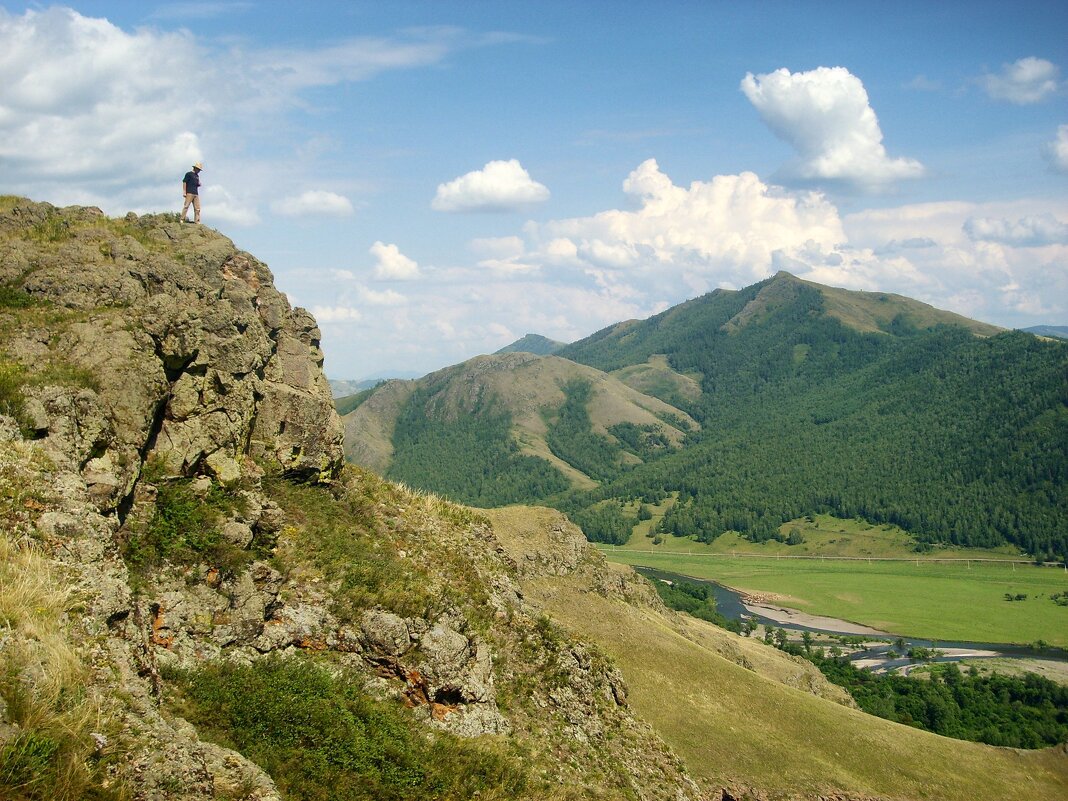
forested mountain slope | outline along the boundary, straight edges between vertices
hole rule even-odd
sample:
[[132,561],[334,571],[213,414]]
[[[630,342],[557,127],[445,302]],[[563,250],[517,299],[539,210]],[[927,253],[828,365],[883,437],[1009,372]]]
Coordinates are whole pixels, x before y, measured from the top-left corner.
[[[782,275],[736,293],[714,293],[616,333],[611,328],[563,350],[560,354],[607,370],[646,359],[652,353],[664,353],[675,370],[701,375],[702,398],[684,407],[703,424],[703,433],[684,450],[569,502],[577,510],[599,500],[678,491],[682,497],[664,523],[671,532],[709,539],[730,528],[758,539],[772,536],[784,521],[817,510],[899,524],[922,540],[987,546],[1009,541],[1036,555],[1063,558],[1068,547],[1068,406],[1068,347],[1011,331],[990,336],[992,326],[955,324],[961,319],[894,296],[832,291]],[[879,323],[881,331],[856,330],[842,319]]]
[[603,372],[563,359],[518,352],[476,358],[413,382],[386,382],[345,418],[348,458],[403,482],[423,487],[433,486],[451,497],[483,506],[542,498],[574,488],[593,488],[599,479],[623,474],[629,467],[678,448],[697,423],[684,412],[659,399],[637,391]]
[[[657,396],[695,422],[679,447],[648,449],[649,432],[599,427],[588,419],[590,406],[579,385],[567,389],[566,435],[547,439],[548,451],[526,450],[544,463],[527,462],[504,496],[468,492],[476,469],[454,461],[448,478],[408,472],[403,479],[475,504],[538,499],[567,511],[596,540],[624,542],[635,520],[633,500],[653,502],[678,494],[662,525],[666,532],[708,540],[732,529],[758,541],[776,535],[782,522],[819,511],[899,525],[923,542],[986,546],[1011,543],[1040,558],[1065,558],[1068,550],[1068,346],[970,320],[897,295],[830,289],[783,273],[740,291],[717,290],[645,320],[619,323],[562,349],[556,355],[608,373],[646,395]],[[445,455],[459,450],[458,430],[467,424],[484,436],[483,424],[422,414],[411,404],[403,427],[393,429],[392,446],[402,445],[412,462],[444,464]],[[512,410],[505,395],[485,396],[498,442],[508,440]],[[575,470],[596,483],[575,480]]]

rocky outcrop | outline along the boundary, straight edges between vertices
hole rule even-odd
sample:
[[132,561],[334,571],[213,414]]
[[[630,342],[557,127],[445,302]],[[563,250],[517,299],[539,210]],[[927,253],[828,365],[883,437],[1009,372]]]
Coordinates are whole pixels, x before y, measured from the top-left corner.
[[[161,216],[110,220],[94,209],[59,209],[26,202],[4,213],[5,249],[0,261],[0,282],[17,285],[31,298],[68,312],[60,325],[19,329],[6,351],[21,362],[62,364],[68,370],[61,380],[27,388],[27,410],[37,435],[48,442],[57,461],[76,464],[103,510],[117,508],[128,498],[143,460],[155,460],[167,476],[207,474],[229,483],[241,478],[248,457],[302,478],[329,480],[343,464],[342,431],[324,374],[319,330],[307,311],[291,308],[266,266],[217,233]],[[42,228],[53,233],[39,242]]]
[[[0,310],[0,367],[11,377],[1,410],[19,418],[0,415],[0,449],[11,455],[0,483],[19,492],[1,492],[6,536],[34,539],[67,583],[79,611],[64,624],[94,687],[104,696],[119,733],[99,736],[101,753],[124,753],[118,777],[138,800],[216,797],[228,787],[252,788],[247,798],[268,801],[279,798],[269,777],[235,753],[201,742],[192,727],[161,714],[159,669],[169,656],[191,660],[215,657],[261,635],[283,579],[259,561],[224,581],[208,567],[187,569],[184,578],[166,571],[132,589],[131,574],[120,552],[131,531],[153,515],[158,485],[172,478],[195,479],[203,495],[218,485],[244,486],[241,510],[222,525],[222,537],[237,551],[278,534],[281,513],[257,485],[265,470],[313,482],[331,482],[342,467],[341,429],[321,367],[318,330],[309,313],[291,307],[264,265],[215,232],[162,217],[106,218],[99,210],[16,201],[0,210],[0,282],[11,299]],[[0,657],[27,651],[26,675],[49,676],[48,655],[29,647],[39,631],[0,638]],[[121,704],[109,695],[120,686]]]
[[[291,308],[263,264],[214,231],[158,216],[109,219],[96,210],[8,200],[0,209],[0,285],[14,302],[0,310],[0,368],[18,377],[16,391],[0,399],[0,464],[0,512],[9,522],[4,542],[32,541],[62,578],[71,600],[49,634],[65,641],[84,672],[74,679],[98,698],[109,728],[92,734],[86,764],[108,765],[104,784],[121,782],[133,801],[239,797],[253,801],[275,801],[281,797],[269,775],[235,751],[202,741],[195,728],[166,707],[169,672],[220,660],[253,663],[267,654],[317,653],[366,677],[368,690],[400,701],[428,726],[462,736],[514,736],[538,753],[541,765],[561,763],[556,781],[592,787],[610,775],[621,797],[699,799],[701,794],[651,731],[630,717],[623,680],[603,656],[545,626],[521,599],[517,569],[484,519],[432,497],[342,476],[342,432],[323,373],[318,327],[306,311]],[[322,502],[335,503],[378,533],[367,558],[404,565],[420,603],[339,605],[345,582],[300,541],[301,527],[268,492],[266,479],[332,487]],[[153,541],[162,516],[176,513],[188,529],[198,507],[211,508],[210,549],[172,559],[171,543]],[[30,654],[18,667],[29,686],[52,669],[43,650],[29,648],[40,627],[0,635],[0,661],[21,648]],[[19,736],[18,724],[0,704],[0,741]],[[169,534],[188,550],[184,529]],[[567,558],[583,559],[577,544]]]

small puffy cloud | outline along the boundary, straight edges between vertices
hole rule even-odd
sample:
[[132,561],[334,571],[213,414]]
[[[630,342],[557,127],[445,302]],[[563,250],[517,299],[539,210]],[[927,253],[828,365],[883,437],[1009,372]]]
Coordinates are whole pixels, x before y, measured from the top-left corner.
[[376,261],[373,271],[374,277],[379,280],[413,280],[419,277],[420,271],[417,263],[400,252],[399,248],[394,244],[387,244],[377,240],[372,246],[369,251]]
[[790,144],[798,152],[799,160],[787,168],[788,175],[806,181],[836,181],[864,189],[877,189],[898,180],[923,176],[924,168],[918,161],[906,158],[891,158],[887,155],[879,123],[862,82],[843,67],[820,67],[812,71],[793,73],[784,68],[768,74],[754,75],[749,72],[741,82],[741,89],[776,136]]
[[449,212],[511,211],[548,200],[550,193],[545,186],[533,180],[517,159],[505,161],[490,161],[483,169],[470,172],[452,181],[439,185],[431,205],[434,210]]
[[1055,139],[1047,145],[1046,150],[1047,157],[1052,167],[1057,170],[1063,172],[1068,172],[1068,125],[1060,125]]
[[919,74],[906,84],[906,88],[924,92],[936,92],[942,89],[941,83],[937,81],[927,78],[924,74]]
[[542,253],[549,263],[558,264],[575,263],[578,259],[578,246],[571,240],[564,237],[560,237],[551,240],[545,244]]
[[236,196],[223,186],[210,186],[206,191],[202,189],[203,218],[207,223],[224,222],[240,226],[253,226],[259,224],[260,218],[256,210],[254,203],[249,200]]
[[403,304],[406,300],[405,296],[391,289],[381,291],[364,288],[361,291],[361,296],[365,302],[371,305],[382,306],[395,306]]
[[1049,60],[1033,57],[1021,58],[1012,64],[1004,64],[1001,73],[984,75],[980,80],[980,84],[991,98],[1005,101],[1020,105],[1026,105],[1040,102],[1056,92],[1059,84],[1059,68]]
[[1022,218],[1017,220],[970,217],[964,222],[963,229],[967,236],[974,241],[992,242],[1019,247],[1040,247],[1056,244],[1068,244],[1068,225],[1058,220],[1051,214],[1041,214]]
[[352,215],[354,211],[352,203],[344,196],[326,190],[308,190],[295,197],[281,199],[272,203],[271,207],[274,212],[286,216],[298,217],[311,216],[334,216],[339,217]]
[[311,312],[318,323],[356,322],[362,320],[362,314],[358,309],[348,306],[343,305],[327,306],[317,306],[312,307]]

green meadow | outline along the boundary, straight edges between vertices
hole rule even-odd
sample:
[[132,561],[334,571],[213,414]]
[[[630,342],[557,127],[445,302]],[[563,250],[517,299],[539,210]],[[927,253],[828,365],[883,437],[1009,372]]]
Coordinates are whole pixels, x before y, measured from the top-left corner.
[[[652,567],[699,578],[712,579],[743,592],[762,594],[778,604],[813,614],[830,616],[867,625],[895,634],[931,639],[1030,644],[1039,641],[1068,648],[1068,607],[1056,605],[1050,596],[1068,591],[1068,573],[1063,568],[1039,567],[1024,563],[948,562],[920,557],[890,561],[859,559],[844,560],[815,557],[792,559],[773,556],[737,556],[700,550],[696,543],[690,543],[692,553],[682,552],[686,540],[673,542],[681,550],[668,550],[646,544],[641,550],[624,547],[598,546],[610,561]],[[1026,596],[1020,600],[1005,601],[1005,595]]]
[[[827,514],[819,514],[790,521],[778,527],[784,541],[795,531],[802,542],[792,545],[773,539],[759,543],[751,542],[736,532],[725,532],[710,543],[702,543],[688,537],[677,537],[665,534],[654,544],[654,533],[659,522],[675,502],[675,497],[669,497],[658,505],[645,504],[652,517],[636,523],[625,548],[695,554],[745,554],[780,557],[793,556],[829,556],[868,558],[906,558],[911,560],[976,559],[1016,560],[1029,563],[1032,559],[1011,544],[989,549],[971,548],[932,543],[924,552],[916,552],[916,540],[909,533],[894,525],[874,525],[863,520],[838,518]],[[639,503],[628,504],[626,512],[637,515]]]

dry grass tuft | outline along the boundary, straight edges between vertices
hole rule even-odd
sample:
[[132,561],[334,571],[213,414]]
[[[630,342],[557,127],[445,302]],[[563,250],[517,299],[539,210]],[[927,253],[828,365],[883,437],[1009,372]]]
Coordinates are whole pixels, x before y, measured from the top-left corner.
[[99,780],[100,764],[96,758],[91,733],[107,728],[98,695],[88,687],[87,672],[63,626],[64,617],[73,602],[72,594],[51,564],[29,541],[15,541],[6,534],[0,534],[0,697],[3,701],[3,721],[7,726],[7,737],[0,742],[0,797],[14,799],[47,799],[62,801],[84,797],[88,788],[95,788],[99,798],[121,798],[121,790],[105,788]]

